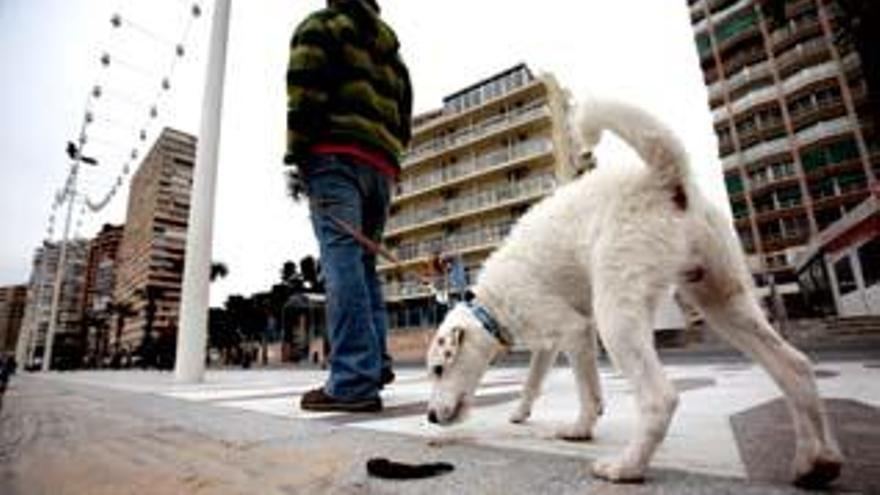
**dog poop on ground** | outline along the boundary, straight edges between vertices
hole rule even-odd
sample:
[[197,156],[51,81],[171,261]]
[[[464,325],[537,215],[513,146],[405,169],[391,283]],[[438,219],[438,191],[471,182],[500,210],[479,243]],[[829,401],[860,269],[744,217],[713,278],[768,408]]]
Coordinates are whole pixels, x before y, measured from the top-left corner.
[[445,462],[441,462],[420,464],[408,464],[399,462],[391,461],[385,458],[374,458],[367,461],[367,471],[369,475],[380,478],[401,480],[416,479],[421,479],[436,476],[450,472],[454,470],[453,465]]

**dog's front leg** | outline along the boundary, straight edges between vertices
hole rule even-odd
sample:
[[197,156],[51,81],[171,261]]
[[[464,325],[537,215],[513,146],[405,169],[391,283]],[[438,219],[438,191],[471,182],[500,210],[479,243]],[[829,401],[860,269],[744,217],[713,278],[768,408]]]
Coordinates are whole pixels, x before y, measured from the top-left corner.
[[557,432],[557,437],[565,440],[574,441],[591,440],[593,429],[598,418],[602,413],[602,394],[597,365],[597,345],[594,327],[591,326],[583,330],[575,341],[575,345],[566,352],[575,379],[580,408],[578,417],[574,423],[561,427]]
[[536,399],[540,394],[543,381],[555,362],[558,355],[558,348],[555,346],[551,348],[540,348],[533,351],[530,360],[528,375],[522,393],[521,399],[518,406],[511,414],[509,420],[513,423],[520,424],[529,418],[533,404]]

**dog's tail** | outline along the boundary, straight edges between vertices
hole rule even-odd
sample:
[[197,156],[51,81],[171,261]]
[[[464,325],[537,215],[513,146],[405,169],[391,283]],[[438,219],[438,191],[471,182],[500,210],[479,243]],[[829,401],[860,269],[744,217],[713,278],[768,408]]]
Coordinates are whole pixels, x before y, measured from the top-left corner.
[[658,185],[683,194],[683,186],[688,174],[687,155],[682,144],[672,131],[654,117],[643,110],[627,104],[611,101],[599,101],[583,104],[579,110],[576,125],[585,146],[589,150],[597,145],[604,130],[609,128],[637,152],[644,161],[658,176]]

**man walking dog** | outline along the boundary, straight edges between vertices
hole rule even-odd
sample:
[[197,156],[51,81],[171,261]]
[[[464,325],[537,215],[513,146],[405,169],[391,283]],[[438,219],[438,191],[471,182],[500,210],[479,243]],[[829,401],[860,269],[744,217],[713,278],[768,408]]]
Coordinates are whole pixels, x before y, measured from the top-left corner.
[[376,268],[376,255],[352,234],[357,231],[376,243],[382,239],[390,197],[390,185],[400,172],[399,160],[410,138],[412,91],[408,71],[399,54],[399,45],[394,31],[380,19],[380,8],[375,0],[328,0],[327,7],[308,16],[296,29],[291,42],[287,81],[287,152],[284,163],[296,165],[310,203],[312,225],[319,243],[327,290],[327,319],[330,341],[330,374],[325,384],[303,395],[300,408],[312,411],[376,412],[382,409],[379,390],[394,378],[386,346],[387,318]]

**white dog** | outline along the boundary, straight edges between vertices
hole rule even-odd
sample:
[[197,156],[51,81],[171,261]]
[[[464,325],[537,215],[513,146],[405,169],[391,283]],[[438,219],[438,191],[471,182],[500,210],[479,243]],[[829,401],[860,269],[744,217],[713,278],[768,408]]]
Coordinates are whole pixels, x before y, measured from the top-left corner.
[[678,401],[677,390],[665,374],[654,348],[651,323],[657,301],[673,284],[702,311],[711,328],[763,365],[785,394],[796,429],[795,483],[811,486],[825,485],[838,476],[842,460],[815,383],[810,360],[782,339],[768,323],[753,293],[752,280],[729,220],[707,202],[689,178],[686,154],[680,142],[667,128],[639,109],[611,102],[591,105],[576,124],[584,145],[593,148],[606,128],[616,133],[638,153],[647,166],[635,169],[602,168],[560,188],[521,218],[504,244],[487,260],[473,291],[473,300],[454,307],[442,323],[429,348],[427,362],[434,384],[427,417],[431,423],[449,424],[462,417],[491,359],[516,337],[534,352],[522,402],[510,419],[524,421],[543,378],[560,349],[568,354],[576,379],[581,408],[577,422],[561,431],[562,437],[588,439],[601,410],[601,396],[596,365],[596,330],[616,367],[632,382],[637,400],[638,420],[631,440],[619,458],[598,460],[593,466],[593,475],[613,481],[641,481],[652,455],[664,436]]

